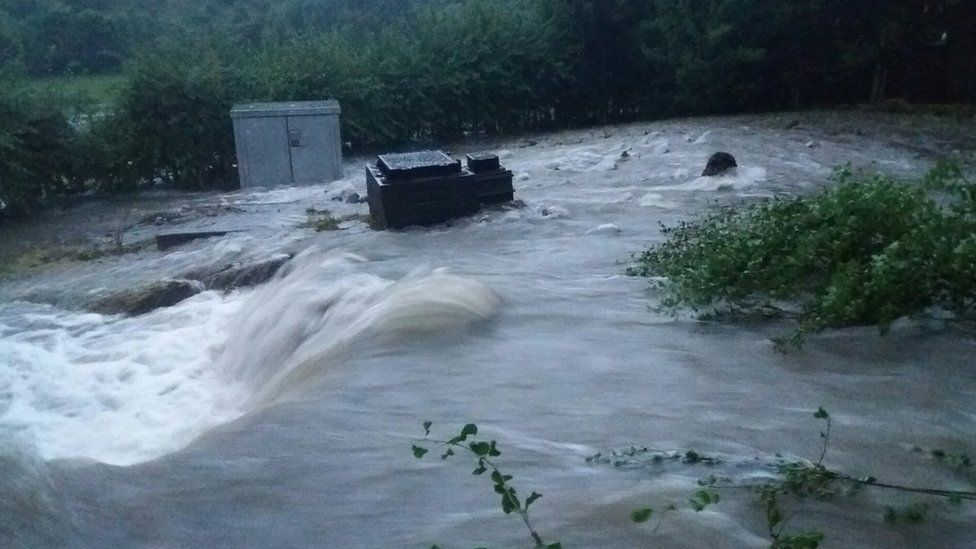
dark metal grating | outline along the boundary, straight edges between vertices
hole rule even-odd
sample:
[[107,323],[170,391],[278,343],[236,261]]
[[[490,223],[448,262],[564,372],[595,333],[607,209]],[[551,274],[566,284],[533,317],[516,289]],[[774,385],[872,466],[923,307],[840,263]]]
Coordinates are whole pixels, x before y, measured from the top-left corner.
[[420,151],[411,153],[379,155],[377,163],[377,167],[386,178],[392,180],[402,180],[441,176],[457,174],[461,172],[461,162],[454,159],[442,151]]

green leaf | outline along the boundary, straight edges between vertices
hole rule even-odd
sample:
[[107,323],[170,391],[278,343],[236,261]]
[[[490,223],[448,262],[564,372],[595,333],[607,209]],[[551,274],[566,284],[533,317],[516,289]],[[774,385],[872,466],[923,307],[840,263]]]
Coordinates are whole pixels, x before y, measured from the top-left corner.
[[814,417],[818,419],[826,419],[830,417],[829,413],[822,407],[819,407],[817,411],[814,413]]
[[511,513],[512,511],[520,509],[520,503],[513,488],[508,488],[507,490],[503,490],[502,497],[502,510],[506,515]]
[[425,448],[414,445],[412,447],[413,454],[415,458],[420,459],[430,451]]
[[472,442],[469,446],[472,451],[473,452],[480,457],[483,457],[488,455],[491,448],[488,442]]
[[432,426],[432,422],[430,421],[423,421],[423,426],[425,430],[425,436],[428,436],[430,433],[430,427]]
[[631,520],[636,523],[645,523],[652,517],[653,513],[653,508],[644,508],[633,511],[630,515]]
[[478,434],[478,427],[474,424],[466,424],[462,429],[460,434],[458,438],[459,441],[465,441],[468,436],[472,436]]
[[478,461],[478,468],[476,468],[473,472],[474,475],[480,475],[486,472],[488,470],[485,466],[485,462],[484,458],[480,458]]
[[528,509],[530,505],[542,497],[542,495],[537,493],[533,491],[530,496],[526,499],[525,504],[526,509]]
[[719,501],[719,494],[705,490],[698,490],[689,501],[693,509],[697,512],[703,511],[706,507]]
[[455,455],[453,449],[449,448],[447,450],[441,457],[442,460],[445,460],[450,457],[454,455]]
[[546,549],[562,549],[562,547],[561,543],[556,542],[558,543],[553,543],[546,546]]
[[492,440],[490,444],[490,449],[488,453],[489,457],[496,457],[501,455],[501,453],[496,447],[496,441]]

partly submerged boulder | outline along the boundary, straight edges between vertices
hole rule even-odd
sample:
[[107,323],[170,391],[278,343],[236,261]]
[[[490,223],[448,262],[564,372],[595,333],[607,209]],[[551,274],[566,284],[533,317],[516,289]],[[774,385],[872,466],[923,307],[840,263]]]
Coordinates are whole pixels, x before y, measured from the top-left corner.
[[236,288],[256,286],[270,280],[291,257],[287,254],[277,254],[267,259],[246,263],[235,263],[218,272],[207,276],[202,280],[207,289],[226,291],[232,290]]
[[201,232],[185,232],[158,234],[155,238],[158,249],[162,251],[194,240],[215,237],[225,236],[230,231],[205,231]]
[[198,281],[182,279],[171,279],[156,282],[136,289],[117,292],[99,298],[90,304],[89,309],[95,312],[103,314],[123,314],[131,316],[142,315],[157,309],[174,305],[205,290],[204,284]]
[[701,175],[708,177],[722,175],[732,169],[737,167],[736,159],[730,153],[724,152],[715,152],[709,159],[705,169]]

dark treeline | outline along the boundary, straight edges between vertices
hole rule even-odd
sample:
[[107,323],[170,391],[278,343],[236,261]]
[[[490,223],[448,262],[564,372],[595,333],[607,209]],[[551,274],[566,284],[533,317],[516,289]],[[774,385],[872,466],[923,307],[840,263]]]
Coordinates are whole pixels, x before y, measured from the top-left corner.
[[119,71],[127,59],[161,40],[166,41],[174,32],[205,35],[215,32],[232,37],[235,44],[255,46],[264,41],[300,34],[311,35],[341,26],[372,25],[396,17],[422,0],[0,0],[0,64],[33,77],[54,76],[68,74],[103,74]]
[[[354,148],[402,143],[414,139],[450,139],[465,133],[505,133],[690,114],[714,114],[832,106],[895,98],[921,102],[973,102],[976,94],[976,8],[971,0],[804,0],[460,0],[208,0],[0,0],[0,51],[5,85],[0,85],[0,195],[8,211],[25,211],[48,196],[92,189],[111,190],[163,182],[186,188],[233,186],[236,177],[229,111],[234,102],[336,98],[343,104],[343,136]],[[16,93],[16,79],[32,76],[123,71],[125,86],[117,102],[91,113],[68,112],[55,101]]]

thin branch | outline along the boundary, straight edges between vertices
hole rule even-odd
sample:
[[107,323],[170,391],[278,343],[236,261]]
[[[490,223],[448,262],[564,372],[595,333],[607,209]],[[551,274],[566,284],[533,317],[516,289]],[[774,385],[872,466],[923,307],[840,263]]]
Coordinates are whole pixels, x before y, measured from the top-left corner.
[[817,464],[818,467],[823,468],[823,462],[827,453],[829,444],[829,440],[832,422],[831,418],[828,414],[825,419],[827,424],[826,431],[824,434],[824,441],[822,447],[821,454]]
[[855,478],[845,474],[839,473],[833,473],[840,479],[866,486],[870,486],[912,493],[917,493],[945,497],[976,501],[976,492],[966,491],[960,491],[910,487],[901,485],[888,484],[862,479]]
[[504,475],[501,471],[491,460],[486,457],[479,455],[467,445],[459,442],[428,439],[424,439],[417,442],[438,443],[447,446],[460,448],[472,454],[479,459],[481,463],[487,465],[502,478],[501,487],[505,492],[504,496],[513,498],[512,503],[516,503],[514,510],[518,513],[529,531],[531,536],[537,547],[544,547],[545,543],[543,539],[532,526],[530,522],[527,509],[511,495],[511,488],[504,479]]
[[[516,509],[524,522],[537,546],[542,547],[544,542],[540,535],[534,529],[530,523],[528,516],[528,511],[521,504],[517,504]],[[472,450],[468,446],[463,446],[466,450],[475,455],[486,464],[492,468],[492,470],[500,475],[502,479],[501,487],[506,490],[511,490],[504,478],[504,476],[494,463],[492,463],[489,459],[479,456]],[[464,445],[454,444],[457,446],[462,446]],[[511,492],[506,492],[507,496]],[[507,497],[514,497],[510,495]]]

